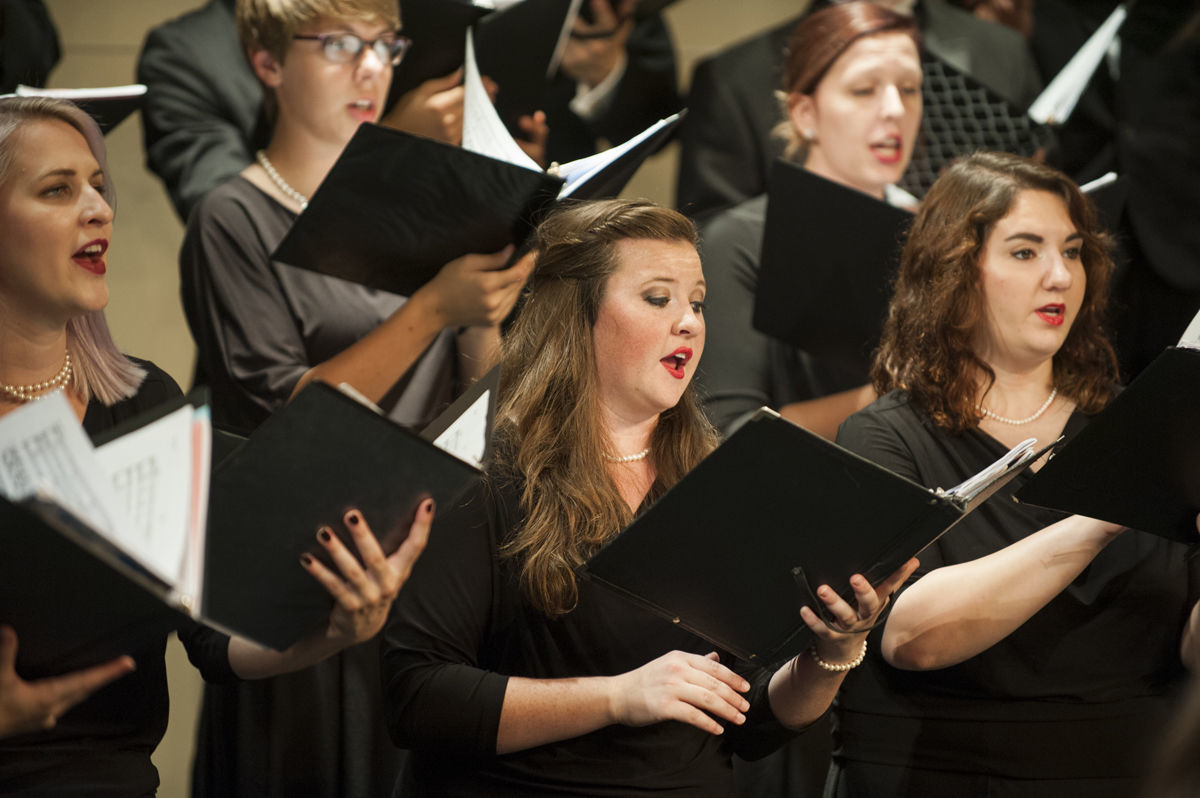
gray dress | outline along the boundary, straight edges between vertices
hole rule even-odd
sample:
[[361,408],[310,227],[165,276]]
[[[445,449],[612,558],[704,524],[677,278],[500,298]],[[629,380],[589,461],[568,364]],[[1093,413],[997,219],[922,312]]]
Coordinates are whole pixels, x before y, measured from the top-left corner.
[[[198,380],[211,386],[214,423],[248,433],[287,400],[298,380],[311,367],[337,354],[369,332],[401,306],[406,299],[273,261],[269,257],[296,217],[293,213],[239,175],[208,194],[191,216],[181,254],[183,305],[198,348]],[[371,641],[302,672],[266,680],[206,689],[192,782],[195,796],[364,796],[389,794],[404,756],[389,741],[382,718],[376,642]],[[452,400],[457,381],[454,334],[445,331],[380,403],[394,420],[419,426]]]

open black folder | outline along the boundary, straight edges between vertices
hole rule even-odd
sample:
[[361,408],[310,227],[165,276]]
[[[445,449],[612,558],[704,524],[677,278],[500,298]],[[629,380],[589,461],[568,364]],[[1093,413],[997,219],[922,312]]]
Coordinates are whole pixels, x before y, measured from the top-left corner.
[[911,214],[869,196],[816,175],[795,164],[778,159],[772,168],[753,323],[756,329],[817,356],[842,363],[866,375],[872,349],[877,345],[891,292],[891,283]]
[[[469,253],[487,253],[524,241],[542,215],[566,190],[569,182],[562,177],[392,129],[366,124],[360,127],[272,257],[279,261],[407,296],[429,281],[446,262]],[[572,197],[589,198],[619,192],[638,164],[664,144],[678,124],[678,115],[657,126],[625,150],[591,162],[596,168],[581,177]]]
[[401,0],[400,5],[403,26],[402,33],[412,39],[413,44],[401,63],[395,69],[389,93],[392,100],[417,87],[425,81],[452,73],[463,64],[466,30],[483,17],[494,12],[490,8],[464,0]]
[[812,635],[798,613],[801,605],[824,611],[811,592],[823,583],[850,598],[849,577],[859,572],[876,585],[982,503],[1036,457],[1033,440],[1026,441],[980,475],[950,490],[931,490],[907,480],[764,409],[736,431],[719,448],[583,566],[583,573],[743,659],[774,665],[806,648]]
[[[147,622],[170,628],[173,619],[186,615],[281,650],[324,623],[333,604],[328,594],[297,562],[302,552],[327,557],[314,538],[319,526],[329,524],[352,547],[340,521],[347,508],[358,507],[387,552],[398,547],[420,502],[431,495],[439,506],[447,506],[478,477],[479,470],[382,416],[337,389],[315,382],[274,415],[214,469],[206,492],[207,474],[189,489],[200,494],[198,506],[207,510],[207,522],[188,532],[178,580],[140,555],[139,551],[74,510],[43,493],[16,500],[0,499],[0,519],[5,524],[0,563],[0,621],[14,626],[20,638],[18,671],[26,675],[61,673],[129,652],[131,643],[146,640]],[[474,394],[486,406],[481,415],[474,403],[463,416],[483,435],[495,391]],[[76,639],[63,636],[63,618],[71,618],[70,628]]]
[[1094,517],[1190,544],[1200,542],[1195,519],[1200,510],[1200,378],[1200,348],[1169,347],[1016,493],[1017,500]]

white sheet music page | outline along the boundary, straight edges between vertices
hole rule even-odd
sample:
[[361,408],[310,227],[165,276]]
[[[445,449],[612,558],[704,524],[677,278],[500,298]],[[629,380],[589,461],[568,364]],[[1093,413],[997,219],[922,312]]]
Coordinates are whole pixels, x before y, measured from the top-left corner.
[[490,390],[485,390],[454,422],[433,441],[436,446],[477,468],[482,468],[487,442],[487,431]]
[[1029,438],[1016,445],[992,464],[978,473],[945,492],[948,494],[969,501],[983,489],[1013,468],[1022,465],[1036,454],[1037,438]]
[[541,166],[520,148],[503,123],[484,87],[479,72],[473,45],[473,32],[470,28],[467,32],[464,72],[463,148],[474,152],[538,172],[542,171]]
[[160,419],[108,443],[96,450],[97,457],[109,478],[112,492],[128,522],[114,532],[114,540],[168,584],[177,585],[182,581],[190,527],[193,516],[193,406],[184,406]]
[[124,522],[120,509],[112,499],[108,480],[92,445],[68,401],[60,391],[21,407],[0,419],[0,491],[13,502],[41,494],[57,503],[98,531],[112,538],[114,530]]
[[1178,347],[1185,348],[1200,349],[1200,313],[1198,313],[1189,324],[1178,343]]
[[1092,76],[1116,39],[1117,35],[1127,16],[1126,5],[1117,6],[1106,20],[1068,62],[1030,106],[1027,112],[1028,116],[1040,124],[1063,124],[1068,120]]
[[558,71],[573,28],[581,8],[582,0],[571,0],[571,4],[565,17],[563,26],[560,30],[553,53],[547,67],[546,80],[552,79]]
[[566,181],[559,193],[559,198],[569,197],[577,188],[641,143],[678,118],[678,113],[665,119],[661,119],[643,131],[623,143],[610,148],[602,152],[559,165],[557,174]]

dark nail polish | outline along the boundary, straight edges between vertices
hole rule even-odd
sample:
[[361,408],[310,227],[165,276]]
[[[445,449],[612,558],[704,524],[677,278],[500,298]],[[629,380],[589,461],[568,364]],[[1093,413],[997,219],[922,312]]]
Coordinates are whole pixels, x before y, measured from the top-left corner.
[[327,544],[331,542],[332,538],[330,530],[325,526],[318,530],[317,535],[320,541]]
[[433,513],[435,505],[433,500],[429,499],[426,503],[426,512]]
[[357,511],[353,511],[348,514],[347,519],[348,523],[352,526],[357,526],[360,522],[361,519],[359,514]]
[[312,556],[306,553],[300,556],[300,561],[305,567],[310,566],[312,562]]

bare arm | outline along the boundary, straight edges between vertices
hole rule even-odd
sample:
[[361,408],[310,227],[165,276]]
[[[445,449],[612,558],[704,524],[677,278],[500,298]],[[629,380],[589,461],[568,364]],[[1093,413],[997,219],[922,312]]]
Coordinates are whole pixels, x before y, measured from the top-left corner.
[[666,720],[678,720],[719,735],[724,729],[704,711],[740,725],[750,704],[739,694],[749,689],[749,683],[717,661],[716,654],[705,656],[673,651],[637,669],[618,676],[571,679],[538,679],[509,678],[497,736],[497,754],[504,754],[575,737],[617,723],[632,726],[643,726]]
[[[673,651],[631,672],[612,677],[536,680],[510,677],[503,704],[497,740],[497,753],[502,754],[579,736],[613,724],[643,726],[667,720],[687,723],[715,735],[725,731],[715,717],[740,726],[750,705],[742,695],[752,687],[745,679],[718,661],[716,652],[705,656]],[[809,654],[801,654],[774,674],[767,693],[774,715],[786,726],[799,728],[817,719],[828,707],[846,673],[823,670]],[[859,574],[852,578],[857,607],[851,607],[827,586],[818,587],[818,595],[846,630],[869,629],[887,602],[887,598],[918,566],[914,559],[875,589]],[[818,637],[817,651],[825,661],[838,663],[853,660],[861,650],[866,631],[835,632],[806,607],[801,616]]]
[[[802,618],[817,636],[815,651],[820,660],[830,665],[843,665],[853,662],[865,651],[864,646],[868,633],[889,601],[889,597],[905,582],[918,566],[918,560],[911,559],[874,589],[862,575],[854,575],[850,581],[855,597],[856,606],[852,607],[825,584],[817,589],[817,597],[824,601],[837,620],[838,630],[830,628],[808,606],[801,609]],[[768,693],[772,711],[783,725],[792,728],[801,728],[817,720],[829,707],[849,670],[833,670],[822,668],[810,652],[803,652],[786,663],[772,676]]]
[[872,385],[868,384],[856,388],[816,399],[793,403],[783,406],[779,413],[785,418],[829,440],[835,440],[838,428],[847,417],[864,408],[876,399],[877,395]]
[[950,667],[984,651],[1017,629],[1064,589],[1125,528],[1081,516],[1068,517],[990,555],[972,561],[938,568],[921,578],[899,597],[886,625],[882,641],[882,653],[889,663],[901,669],[922,670]]
[[346,512],[345,523],[363,560],[361,565],[335,534],[324,528],[318,534],[318,540],[330,554],[341,575],[335,574],[313,557],[302,558],[302,566],[324,585],[336,601],[327,627],[302,639],[284,652],[274,651],[239,637],[231,638],[228,655],[231,668],[242,679],[257,679],[302,669],[316,663],[349,646],[370,639],[382,628],[394,599],[405,582],[427,542],[433,515],[433,502],[427,499],[419,509],[405,541],[392,555],[385,557],[365,520],[357,510]]
[[507,269],[500,269],[511,253],[511,247],[490,255],[467,255],[452,261],[442,268],[434,279],[421,288],[391,316],[360,340],[337,355],[309,369],[297,382],[293,395],[311,380],[318,379],[334,385],[347,381],[372,401],[379,401],[428,347],[443,329],[458,327],[496,327],[509,314],[533,266],[533,257],[526,257]]

